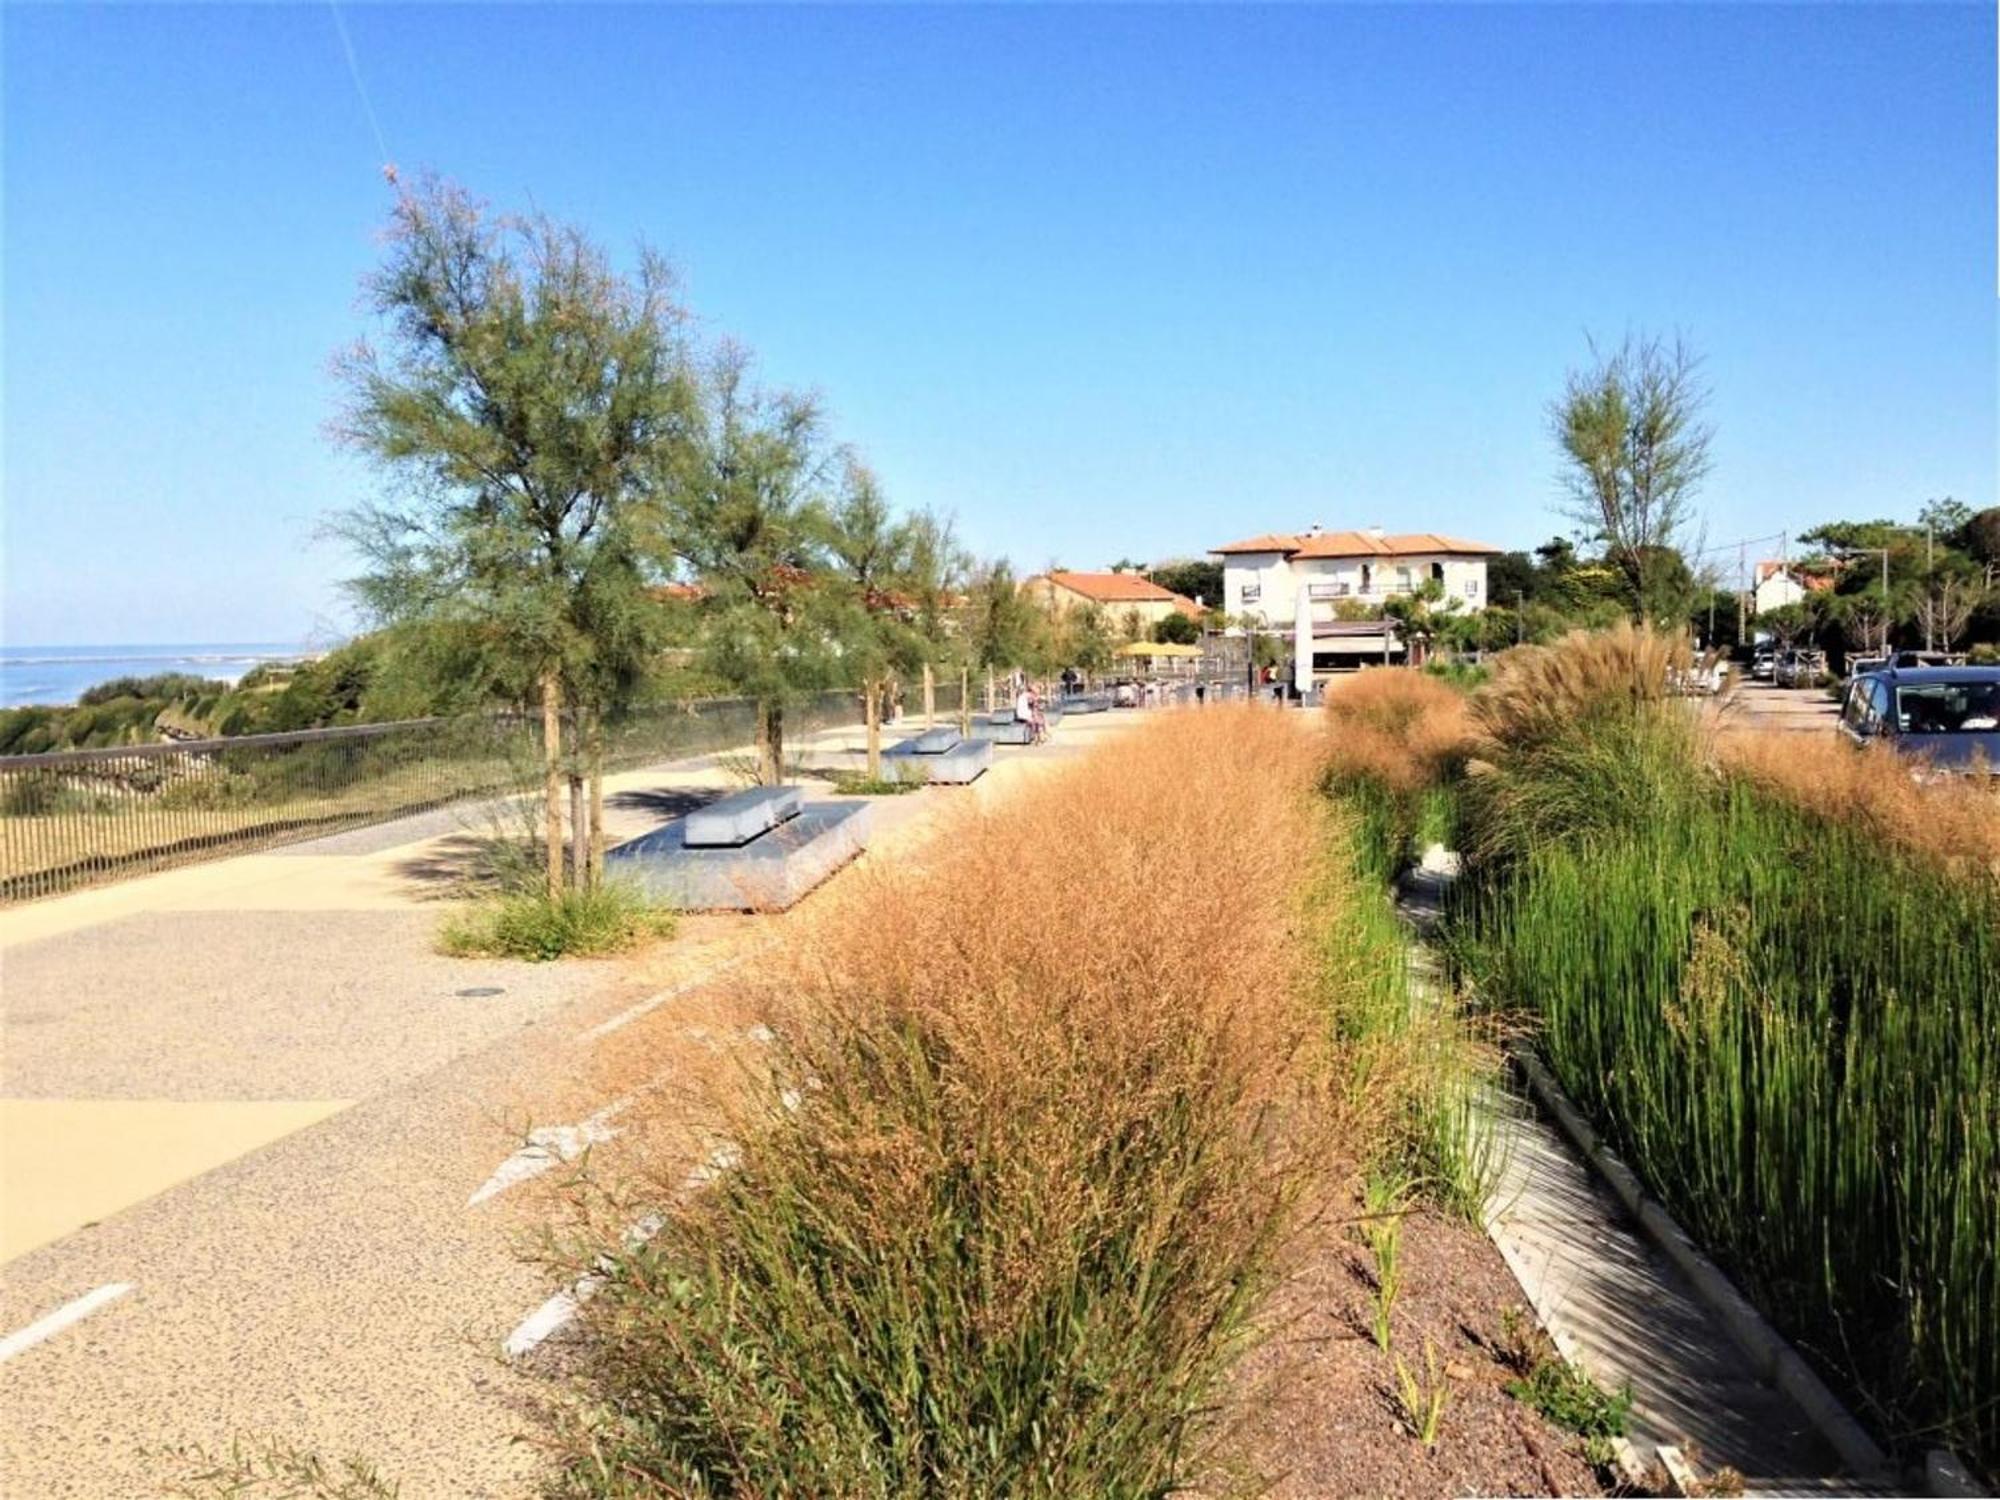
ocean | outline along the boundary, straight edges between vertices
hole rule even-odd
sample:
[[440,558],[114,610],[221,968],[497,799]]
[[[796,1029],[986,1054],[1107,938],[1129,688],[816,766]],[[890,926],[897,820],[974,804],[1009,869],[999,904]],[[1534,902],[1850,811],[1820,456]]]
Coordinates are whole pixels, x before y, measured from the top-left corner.
[[280,643],[223,643],[217,644],[156,645],[0,646],[0,708],[73,704],[86,689],[114,678],[176,672],[234,682],[259,662],[297,660],[316,653]]

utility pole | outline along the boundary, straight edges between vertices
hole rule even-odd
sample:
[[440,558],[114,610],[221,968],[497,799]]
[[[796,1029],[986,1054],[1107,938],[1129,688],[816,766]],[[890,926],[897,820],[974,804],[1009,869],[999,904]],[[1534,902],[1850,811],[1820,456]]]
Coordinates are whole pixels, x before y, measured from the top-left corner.
[[[1934,579],[1934,524],[1926,521],[1926,574],[1925,585],[1927,589],[1932,587]],[[1928,653],[1934,648],[1933,633],[1933,612],[1927,600],[1923,613],[1925,626],[1925,649]]]
[[1739,588],[1737,593],[1738,613],[1738,634],[1739,646],[1743,644],[1748,634],[1748,616],[1747,612],[1748,594],[1747,544],[1739,543]]

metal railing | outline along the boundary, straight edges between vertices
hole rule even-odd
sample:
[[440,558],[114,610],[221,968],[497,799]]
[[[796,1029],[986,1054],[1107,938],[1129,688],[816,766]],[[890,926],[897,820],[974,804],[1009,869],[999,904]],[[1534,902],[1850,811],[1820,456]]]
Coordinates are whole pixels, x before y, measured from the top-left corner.
[[[0,757],[0,902],[37,897],[121,876],[294,842],[389,820],[474,797],[538,791],[541,737],[537,719],[503,715],[405,721],[298,732]],[[606,726],[606,765],[619,769],[743,750],[755,738],[756,706],[746,699],[716,699],[631,713]],[[788,741],[859,721],[861,704],[852,692],[830,692],[799,699],[785,709]]]

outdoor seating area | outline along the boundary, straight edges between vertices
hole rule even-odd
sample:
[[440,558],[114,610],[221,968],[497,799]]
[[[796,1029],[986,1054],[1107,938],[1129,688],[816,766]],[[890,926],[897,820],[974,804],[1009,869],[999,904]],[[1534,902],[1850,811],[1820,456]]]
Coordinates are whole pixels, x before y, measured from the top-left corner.
[[868,805],[856,802],[806,803],[799,787],[757,787],[731,795],[612,849],[606,855],[607,871],[638,886],[654,901],[681,911],[784,911],[861,853],[867,842]]

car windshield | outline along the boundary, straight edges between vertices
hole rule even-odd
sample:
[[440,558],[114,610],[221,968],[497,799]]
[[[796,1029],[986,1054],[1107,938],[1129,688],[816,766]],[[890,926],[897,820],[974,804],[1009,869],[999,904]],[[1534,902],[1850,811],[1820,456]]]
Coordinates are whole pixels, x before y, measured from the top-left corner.
[[1906,734],[1978,733],[2000,731],[2000,681],[1972,681],[1904,685],[1895,689],[1899,725]]

